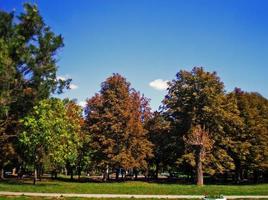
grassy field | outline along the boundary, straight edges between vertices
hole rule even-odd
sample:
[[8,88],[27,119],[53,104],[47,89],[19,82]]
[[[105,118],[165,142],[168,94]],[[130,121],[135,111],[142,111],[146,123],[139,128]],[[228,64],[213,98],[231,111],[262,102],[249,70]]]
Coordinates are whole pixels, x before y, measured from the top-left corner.
[[14,200],[12,199],[19,200],[87,200],[84,198],[58,198],[54,197],[56,198],[46,197],[32,197],[20,196],[16,197],[12,196],[0,196],[0,200]]
[[[71,198],[59,197],[61,198],[53,197],[55,198],[49,197],[32,197],[20,196],[16,197],[12,196],[0,196],[0,200],[14,200],[12,199],[19,200],[132,200],[130,199],[118,198],[120,199],[114,198],[111,199],[107,198],[100,199],[90,198]],[[140,200],[157,200],[155,199],[137,199]],[[245,199],[248,200],[258,200],[256,199]],[[243,199],[236,199],[239,200],[245,200]],[[261,199],[264,200],[268,200],[268,199]],[[179,200],[184,200],[182,199],[177,199]],[[172,199],[175,200],[177,200],[176,199]],[[185,200],[187,200],[186,198]],[[193,198],[192,200],[194,200]]]
[[75,182],[53,181],[48,181],[38,182],[35,186],[30,182],[22,182],[11,181],[7,182],[0,182],[0,191],[27,192],[61,193],[80,193],[103,194],[156,194],[179,195],[203,195],[207,194],[212,195],[216,195],[220,194],[227,195],[268,195],[268,184],[248,185],[207,185],[200,187],[193,185],[168,184],[156,183],[151,183],[134,181],[118,183],[81,183]]
[[[130,199],[126,199],[122,198],[116,199],[118,198],[111,198],[113,199],[105,198],[100,199],[92,198],[71,198],[59,197],[61,198],[55,197],[35,197],[19,196],[18,197],[12,196],[0,196],[0,200],[14,200],[12,199],[19,200],[132,200]],[[157,200],[155,199],[137,199],[140,200]],[[180,199],[178,200],[182,200],[184,199]],[[175,200],[177,199],[172,199]],[[261,199],[264,200],[266,199]]]
[[[0,196],[0,200],[14,200],[12,199],[19,200],[132,200],[130,199],[126,199],[122,198],[116,199],[118,198],[111,198],[113,199],[105,198],[100,199],[92,198],[71,198],[59,197],[61,198],[55,197],[35,197],[19,196],[18,197],[12,196]],[[157,200],[155,199],[137,199],[140,200]],[[178,200],[182,200],[184,199],[180,199]],[[175,200],[177,199],[172,199]],[[261,199],[264,200],[266,199]]]

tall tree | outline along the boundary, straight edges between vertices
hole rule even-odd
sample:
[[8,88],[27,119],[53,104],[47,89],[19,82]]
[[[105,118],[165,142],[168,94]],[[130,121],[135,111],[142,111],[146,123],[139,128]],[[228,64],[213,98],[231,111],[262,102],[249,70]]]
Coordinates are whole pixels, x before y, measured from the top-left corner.
[[11,117],[10,119],[9,112],[10,108],[9,106],[13,100],[12,97],[13,90],[10,89],[12,84],[14,84],[14,76],[15,72],[13,68],[12,67],[12,61],[8,55],[8,50],[7,46],[4,41],[0,37],[0,151],[2,152],[0,156],[0,169],[1,173],[0,175],[0,179],[4,178],[4,172],[3,168],[6,163],[7,165],[8,159],[9,161],[8,157],[12,157],[14,153],[10,139],[13,136],[10,134],[8,135],[5,130],[11,122]]
[[104,181],[108,178],[108,172],[109,168],[116,169],[117,173],[120,168],[127,170],[138,169],[142,169],[147,167],[146,159],[151,156],[151,144],[147,138],[147,132],[144,128],[143,122],[148,117],[148,103],[146,99],[142,97],[139,93],[132,89],[129,82],[119,74],[115,74],[102,83],[101,92],[88,100],[87,113],[86,112],[87,121],[86,119],[87,126],[92,138],[92,147],[95,152],[94,155],[94,159],[98,166],[101,167],[104,172]]
[[[89,151],[87,148],[87,153],[82,154],[82,152],[83,146],[89,142],[89,140],[86,136],[84,130],[83,132],[84,120],[82,114],[82,110],[80,106],[75,103],[74,101],[66,100],[65,101],[65,105],[67,121],[69,125],[68,127],[69,136],[67,139],[67,146],[66,148],[70,150],[65,154],[64,158],[67,165],[69,169],[71,177],[72,180],[73,178],[73,171],[77,166],[77,169],[79,177],[80,177],[82,161],[90,158],[84,158],[85,156],[89,156]],[[71,151],[70,146],[72,146],[72,150]]]
[[236,147],[232,149],[232,154],[234,158],[236,165],[236,178],[238,182],[243,180],[245,177],[249,178],[250,173],[253,173],[255,181],[258,181],[258,178],[265,173],[268,169],[268,149],[267,145],[268,141],[268,100],[259,94],[257,93],[251,93],[245,92],[240,89],[236,88],[230,95],[234,95],[237,100],[237,104],[240,111],[240,115],[243,120],[244,124],[244,130],[241,134],[237,135],[235,139],[238,141]]
[[[4,148],[3,145],[8,143],[13,144],[17,142],[18,123],[19,119],[23,117],[32,110],[33,106],[38,104],[40,100],[48,98],[52,92],[61,92],[65,87],[69,85],[70,80],[63,81],[56,78],[57,67],[56,63],[57,59],[56,55],[59,48],[63,47],[63,40],[61,35],[56,35],[44,22],[38,10],[37,6],[26,3],[24,6],[24,11],[16,17],[13,12],[10,13],[0,10],[0,74],[1,79],[0,90],[0,108],[1,112],[0,121],[0,148]],[[0,164],[4,162],[3,158],[9,156],[5,156],[1,158]]]
[[227,100],[224,90],[224,86],[215,72],[211,73],[204,71],[204,69],[196,66],[191,72],[181,70],[176,76],[176,79],[169,83],[168,93],[163,101],[165,114],[170,121],[172,130],[177,133],[179,140],[178,144],[181,148],[179,159],[180,163],[188,163],[193,166],[197,165],[194,155],[198,155],[196,152],[186,147],[187,142],[183,140],[196,126],[204,127],[210,139],[214,141],[211,153],[207,155],[205,160],[201,160],[204,164],[206,173],[213,174],[217,172],[221,173],[228,169],[230,170],[234,168],[232,157],[229,156],[225,147],[232,143],[227,138],[227,130],[231,134],[241,126],[241,121],[238,115],[239,114],[235,102]]

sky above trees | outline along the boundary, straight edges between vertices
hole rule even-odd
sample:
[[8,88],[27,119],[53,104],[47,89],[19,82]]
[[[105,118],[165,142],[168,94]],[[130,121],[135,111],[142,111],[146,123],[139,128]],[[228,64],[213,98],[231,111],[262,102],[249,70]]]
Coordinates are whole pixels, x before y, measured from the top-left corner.
[[[70,1],[54,0],[31,0],[27,2],[36,2],[45,21],[51,27],[54,32],[63,34],[65,46],[59,53],[59,72],[62,78],[73,78],[71,90],[66,92],[62,97],[77,98],[79,103],[98,92],[102,81],[114,73],[120,73],[130,81],[133,87],[140,91],[150,98],[153,109],[157,109],[165,94],[165,84],[167,80],[172,80],[180,69],[190,70],[194,66],[203,66],[208,71],[217,71],[229,92],[235,87],[239,87],[247,91],[256,91],[268,98],[267,84],[268,64],[268,2],[264,0],[203,0],[197,1],[191,0],[187,1],[171,0],[131,0],[127,1],[121,0],[92,0],[86,1],[82,0]],[[7,11],[14,9],[19,13],[22,9],[23,0],[0,0],[0,9]]]

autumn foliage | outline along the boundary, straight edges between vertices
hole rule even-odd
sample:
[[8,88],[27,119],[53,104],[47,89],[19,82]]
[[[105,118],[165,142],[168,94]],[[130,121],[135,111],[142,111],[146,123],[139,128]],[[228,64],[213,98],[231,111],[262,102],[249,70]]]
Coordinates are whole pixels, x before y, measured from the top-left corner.
[[152,155],[151,146],[153,145],[148,141],[147,132],[143,126],[150,114],[150,112],[148,105],[148,100],[142,96],[132,88],[130,88],[130,84],[120,74],[115,74],[102,83],[101,92],[88,100],[86,118],[87,128],[92,138],[92,148],[94,152],[94,160],[96,165],[102,168],[106,173],[110,168],[119,170],[121,167],[125,170],[145,170],[147,167],[147,161]]
[[85,109],[79,106],[75,100],[55,98],[55,94],[59,94],[70,87],[71,79],[63,80],[58,78],[57,54],[59,49],[63,47],[63,37],[54,33],[45,23],[39,12],[37,6],[26,3],[24,7],[25,11],[16,16],[14,12],[8,13],[0,10],[0,161],[1,179],[5,178],[4,172],[14,170],[18,178],[22,178],[25,173],[32,175],[34,183],[41,178],[44,173],[51,173],[53,178],[57,178],[58,172],[73,177],[76,173],[79,178],[83,175],[102,175],[104,182],[110,178],[121,179],[145,177],[158,179],[160,175],[185,182],[195,182],[199,185],[203,185],[206,181],[243,183],[244,182],[264,182],[268,180],[268,99],[255,92],[247,92],[237,88],[230,92],[226,92],[224,84],[216,72],[208,72],[202,67],[195,67],[190,71],[180,70],[168,84],[167,92],[158,111],[152,112],[149,103],[149,99],[133,88],[126,78],[116,73],[107,78],[100,86],[100,91],[93,96],[88,98]]

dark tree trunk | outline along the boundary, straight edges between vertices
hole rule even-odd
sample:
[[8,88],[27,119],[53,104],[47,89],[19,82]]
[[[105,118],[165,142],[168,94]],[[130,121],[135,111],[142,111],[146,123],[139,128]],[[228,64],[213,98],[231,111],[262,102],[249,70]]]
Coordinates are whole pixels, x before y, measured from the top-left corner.
[[196,171],[197,181],[197,185],[202,186],[203,186],[203,175],[202,160],[202,147],[198,146],[196,149]]
[[37,176],[40,182],[42,179],[42,166],[40,165],[39,167],[38,165]]
[[4,170],[5,169],[1,168],[0,176],[0,180],[3,180],[4,178]]
[[236,164],[235,175],[236,183],[240,183],[241,181],[241,170],[240,163],[238,163]]
[[249,178],[248,173],[248,169],[246,169],[244,170],[244,174],[243,178],[247,180],[248,182]]
[[78,180],[80,180],[81,176],[81,168],[79,164],[78,169]]
[[139,170],[135,169],[133,171],[135,179],[136,181],[138,178],[138,171]]
[[159,169],[159,163],[157,161],[156,165],[155,178],[158,179]]
[[57,179],[57,170],[53,170],[51,174],[52,178],[53,179]]
[[116,179],[118,182],[120,170],[118,167],[116,170]]
[[254,170],[253,175],[254,179],[254,183],[258,183],[259,181],[259,174],[258,170]]
[[73,179],[73,169],[74,168],[70,167],[70,177],[72,181]]

